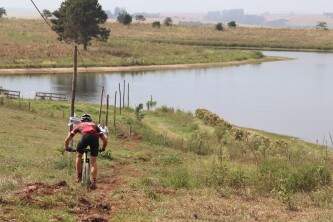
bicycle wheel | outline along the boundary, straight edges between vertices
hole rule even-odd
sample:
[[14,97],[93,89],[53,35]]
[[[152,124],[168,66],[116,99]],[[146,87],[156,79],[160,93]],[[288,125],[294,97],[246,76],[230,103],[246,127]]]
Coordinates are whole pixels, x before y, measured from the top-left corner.
[[82,182],[83,186],[87,187],[88,189],[90,186],[91,181],[90,178],[90,163],[88,159],[87,160],[87,156],[88,155],[84,154],[83,162],[82,175]]

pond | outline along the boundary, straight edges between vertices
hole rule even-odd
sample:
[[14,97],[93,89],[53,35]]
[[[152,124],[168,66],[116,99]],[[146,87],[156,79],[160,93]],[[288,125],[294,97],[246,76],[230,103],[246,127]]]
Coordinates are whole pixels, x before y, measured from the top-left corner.
[[[78,97],[79,101],[98,102],[101,89],[104,85],[108,93],[113,94],[118,87],[118,83],[124,80],[130,83],[131,91],[130,102],[132,106],[146,102],[152,94],[159,106],[164,105],[188,111],[193,111],[198,108],[205,108],[215,112],[234,124],[245,127],[260,129],[281,134],[290,135],[311,141],[322,140],[333,128],[333,86],[333,54],[325,53],[281,52],[265,52],[266,55],[287,57],[296,59],[283,61],[244,65],[231,67],[198,69],[162,71],[135,73],[91,74],[79,74],[78,81]],[[22,91],[24,98],[34,98],[35,91],[70,93],[71,85],[71,75],[36,75],[26,76],[20,75],[0,76],[0,86],[9,89]]]

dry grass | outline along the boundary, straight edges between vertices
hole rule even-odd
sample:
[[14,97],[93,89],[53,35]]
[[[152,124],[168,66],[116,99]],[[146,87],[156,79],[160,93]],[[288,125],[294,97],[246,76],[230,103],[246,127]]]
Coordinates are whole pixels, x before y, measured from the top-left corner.
[[[253,51],[231,50],[219,49],[212,47],[208,47],[189,45],[183,45],[163,43],[156,42],[144,37],[147,34],[140,32],[146,28],[153,29],[143,25],[125,27],[118,24],[109,24],[112,29],[112,34],[110,39],[107,43],[93,42],[88,52],[81,51],[79,58],[79,62],[81,66],[122,66],[145,65],[186,64],[223,62],[238,61],[261,58],[261,54]],[[0,68],[12,68],[67,67],[72,66],[72,49],[71,45],[58,42],[56,34],[51,31],[41,20],[25,20],[7,19],[0,21],[0,40],[2,44],[0,51]],[[157,37],[164,32],[160,29],[161,33],[157,30],[153,30],[152,35]]]
[[178,43],[190,45],[196,45],[234,47],[272,48],[291,49],[333,50],[333,30],[328,31],[311,29],[285,29],[263,28],[246,28],[242,27],[234,29],[227,29],[226,31],[222,32],[215,31],[213,26],[191,27],[183,27],[179,26],[169,27],[164,27],[160,29],[155,29],[146,24],[137,24],[133,25],[129,28],[125,28],[118,24],[112,24],[114,35],[118,37],[127,36],[138,39],[147,39],[159,42],[163,42]]

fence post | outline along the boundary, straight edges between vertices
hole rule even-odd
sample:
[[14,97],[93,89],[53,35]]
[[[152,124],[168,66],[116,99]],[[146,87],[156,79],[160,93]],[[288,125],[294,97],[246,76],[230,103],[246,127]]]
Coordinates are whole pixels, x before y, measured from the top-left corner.
[[115,131],[116,133],[116,117],[117,103],[117,90],[115,93],[114,108],[114,118],[113,123]]
[[127,89],[128,87],[127,98],[127,106],[129,109],[130,103],[130,87],[128,82],[128,86]]
[[107,97],[106,112],[106,119],[105,126],[108,126],[109,118],[109,101],[110,97],[108,93]]
[[125,101],[126,87],[126,80],[124,80],[123,83],[123,105],[122,103],[124,110],[125,108]]
[[121,89],[121,85],[119,82],[119,103],[120,101],[119,106],[120,114],[121,116],[122,110],[122,96],[121,92],[122,94]]
[[104,85],[102,88],[100,100],[100,105],[99,116],[99,120],[98,122],[100,125],[101,121],[102,109],[103,103],[104,89]]

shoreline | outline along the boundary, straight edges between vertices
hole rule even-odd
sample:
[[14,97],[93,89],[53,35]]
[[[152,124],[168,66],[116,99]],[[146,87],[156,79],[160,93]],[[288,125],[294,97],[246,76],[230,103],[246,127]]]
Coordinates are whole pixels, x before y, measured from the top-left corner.
[[[78,70],[79,73],[106,73],[129,72],[135,72],[154,71],[165,70],[188,69],[204,68],[221,67],[236,66],[250,64],[257,64],[265,62],[270,62],[287,60],[290,58],[282,57],[274,57],[270,56],[259,59],[250,59],[241,61],[237,61],[214,63],[208,63],[186,64],[157,65],[137,66],[124,66],[102,67],[79,67]],[[14,68],[10,69],[0,69],[0,75],[26,75],[55,74],[68,74],[73,72],[73,68]]]

